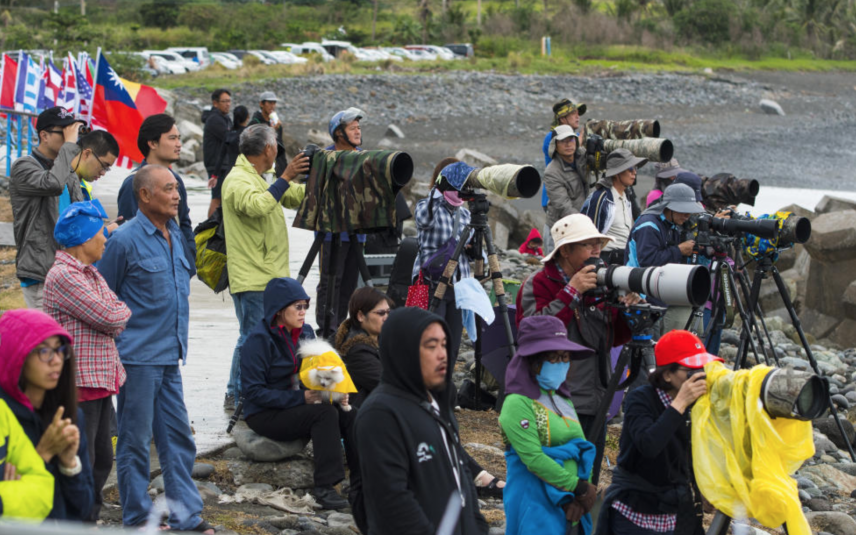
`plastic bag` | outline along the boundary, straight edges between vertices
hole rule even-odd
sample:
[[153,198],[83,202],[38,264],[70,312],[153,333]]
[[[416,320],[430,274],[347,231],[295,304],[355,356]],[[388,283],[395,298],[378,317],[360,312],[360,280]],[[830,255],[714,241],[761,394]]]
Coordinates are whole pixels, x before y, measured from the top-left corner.
[[706,364],[708,394],[699,398],[692,410],[692,456],[696,480],[702,493],[716,508],[732,518],[753,518],[765,526],[775,529],[786,522],[790,535],[810,535],[811,531],[801,509],[796,482],[791,476],[805,460],[815,455],[811,423],[783,418],[772,419],[765,411],[760,400],[761,388],[764,378],[773,368],[760,365],[748,370],[730,371],[719,362]]

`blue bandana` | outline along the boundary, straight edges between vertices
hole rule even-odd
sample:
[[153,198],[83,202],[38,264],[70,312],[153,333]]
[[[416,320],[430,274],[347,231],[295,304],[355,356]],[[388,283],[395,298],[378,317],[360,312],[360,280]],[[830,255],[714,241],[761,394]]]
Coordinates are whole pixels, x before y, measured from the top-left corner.
[[60,215],[54,230],[54,238],[61,246],[67,248],[83,244],[96,235],[104,226],[104,220],[108,217],[100,202],[96,199],[91,201],[73,203],[64,209]]
[[446,181],[457,190],[460,191],[464,185],[471,172],[477,168],[472,167],[463,162],[457,162],[444,167],[440,173],[440,177],[445,178]]

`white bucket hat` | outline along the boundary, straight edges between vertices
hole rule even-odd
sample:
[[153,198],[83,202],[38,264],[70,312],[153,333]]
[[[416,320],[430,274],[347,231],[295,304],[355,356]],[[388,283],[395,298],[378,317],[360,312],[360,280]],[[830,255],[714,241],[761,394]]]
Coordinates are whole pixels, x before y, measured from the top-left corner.
[[563,140],[569,137],[573,137],[577,138],[577,146],[579,149],[579,137],[569,125],[560,125],[554,128],[554,135],[549,144],[548,153],[552,159],[556,150],[556,145],[558,140]]
[[605,241],[613,241],[614,238],[604,235],[599,232],[590,218],[583,214],[572,214],[561,219],[554,224],[551,229],[551,236],[555,245],[553,250],[540,261],[545,264],[550,261],[558,250],[564,245],[581,242],[594,238],[599,238]]

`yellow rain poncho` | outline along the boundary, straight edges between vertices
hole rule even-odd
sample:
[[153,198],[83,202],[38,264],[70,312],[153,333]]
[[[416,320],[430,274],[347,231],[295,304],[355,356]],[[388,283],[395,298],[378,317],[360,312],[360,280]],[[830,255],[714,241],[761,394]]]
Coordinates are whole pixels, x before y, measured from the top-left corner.
[[[336,352],[331,350],[320,354],[307,356],[302,359],[299,377],[306,388],[313,390],[319,390],[342,393],[356,393],[357,390],[342,360]],[[344,379],[336,384],[331,388],[326,388],[310,379],[310,370],[332,370],[337,367],[340,369],[344,377]]]
[[772,419],[765,411],[760,400],[763,379],[773,368],[760,365],[748,370],[730,371],[719,362],[711,362],[704,367],[707,375],[708,394],[699,398],[692,410],[692,456],[696,480],[702,493],[716,508],[732,518],[752,518],[772,529],[786,523],[790,535],[810,535],[811,531],[801,509],[796,482],[791,476],[814,452],[812,423],[782,418]]

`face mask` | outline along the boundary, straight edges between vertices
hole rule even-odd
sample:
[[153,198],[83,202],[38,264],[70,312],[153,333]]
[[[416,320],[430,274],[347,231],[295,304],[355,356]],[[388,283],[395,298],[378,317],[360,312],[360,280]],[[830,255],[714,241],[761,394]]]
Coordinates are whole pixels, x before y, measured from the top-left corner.
[[443,192],[443,196],[448,204],[454,207],[458,207],[462,205],[464,201],[460,197],[459,193],[456,191],[447,191]]
[[569,370],[570,362],[563,362],[553,363],[546,361],[542,365],[541,370],[536,378],[540,386],[546,390],[557,390],[566,379]]

